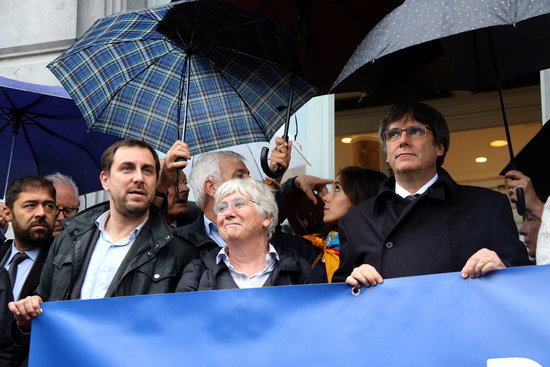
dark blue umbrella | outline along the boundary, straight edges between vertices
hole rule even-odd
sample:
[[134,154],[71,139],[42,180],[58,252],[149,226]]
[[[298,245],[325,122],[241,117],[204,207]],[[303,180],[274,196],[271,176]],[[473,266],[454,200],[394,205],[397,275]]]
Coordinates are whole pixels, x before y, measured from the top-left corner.
[[89,132],[78,108],[62,87],[46,86],[22,82],[0,77],[0,156],[0,184],[4,198],[6,185],[18,177],[36,174],[45,175],[58,171],[73,178],[82,194],[102,189],[99,179],[101,155],[106,148],[121,138],[96,132]]
[[[118,14],[98,20],[76,43],[48,66],[74,99],[91,129],[124,137],[143,138],[160,151],[167,151],[177,139],[187,142],[193,154],[255,141],[268,141],[287,119],[288,112],[294,112],[319,92],[292,69],[298,33],[291,27],[258,17],[221,2],[210,0],[173,3],[155,8]],[[293,95],[289,104],[291,90]]]

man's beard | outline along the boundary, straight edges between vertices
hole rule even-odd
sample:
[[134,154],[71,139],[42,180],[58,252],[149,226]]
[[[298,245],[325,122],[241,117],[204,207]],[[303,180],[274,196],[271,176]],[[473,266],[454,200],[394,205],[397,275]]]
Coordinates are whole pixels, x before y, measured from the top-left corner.
[[[12,224],[14,236],[20,244],[24,246],[29,249],[36,248],[49,244],[53,239],[53,228],[50,227],[44,219],[32,221],[28,229],[20,227],[16,220],[13,221]],[[42,224],[46,226],[48,230],[33,230],[32,226],[37,224]]]

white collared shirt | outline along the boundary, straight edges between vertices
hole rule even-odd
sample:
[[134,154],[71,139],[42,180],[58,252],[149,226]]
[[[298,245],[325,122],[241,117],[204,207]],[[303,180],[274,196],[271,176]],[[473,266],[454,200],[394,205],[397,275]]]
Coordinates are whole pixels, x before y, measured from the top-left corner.
[[216,265],[223,261],[227,267],[233,279],[239,288],[258,288],[263,286],[273,270],[276,263],[279,260],[279,256],[274,247],[269,243],[268,253],[266,255],[266,265],[264,269],[250,277],[245,274],[238,271],[231,265],[230,260],[226,252],[226,248],[222,248],[219,252],[216,258]]
[[208,219],[206,215],[203,216],[204,220],[204,225],[207,236],[211,238],[214,241],[221,247],[223,248],[227,246],[227,244],[221,237],[219,233],[217,225]]
[[13,300],[19,300],[19,295],[26,280],[36,260],[40,250],[40,248],[36,248],[31,250],[25,251],[19,251],[15,246],[15,241],[12,241],[10,257],[7,260],[4,266],[8,271],[14,256],[17,252],[22,252],[26,253],[28,257],[19,264],[18,267],[16,279],[15,284],[13,287]]
[[92,254],[81,290],[80,299],[102,298],[104,297],[113,279],[121,264],[141,230],[147,221],[148,217],[135,228],[128,237],[115,242],[113,242],[110,236],[105,230],[105,225],[110,215],[110,210],[100,216],[96,221],[96,225],[100,231],[100,234]]
[[395,193],[403,198],[404,198],[410,195],[417,194],[421,195],[422,194],[428,190],[430,186],[434,184],[437,180],[438,178],[438,174],[436,173],[434,177],[424,185],[415,193],[411,193],[402,187],[396,182],[395,187]]

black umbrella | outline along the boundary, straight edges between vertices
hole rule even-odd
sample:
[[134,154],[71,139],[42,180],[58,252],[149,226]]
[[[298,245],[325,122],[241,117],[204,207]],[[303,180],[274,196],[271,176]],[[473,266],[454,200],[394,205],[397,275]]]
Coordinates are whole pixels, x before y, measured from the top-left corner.
[[[481,91],[497,86],[511,161],[514,158],[500,82],[550,67],[550,0],[440,0],[408,0],[383,19],[366,37],[350,59],[332,88],[332,92],[359,91],[378,97],[397,95],[405,96],[414,92],[445,90],[464,90]],[[524,212],[518,195],[518,212]]]
[[540,200],[544,202],[550,194],[550,171],[541,163],[546,161],[550,158],[548,152],[548,147],[547,145],[550,141],[550,119],[542,127],[532,139],[518,152],[513,161],[514,168],[512,166],[512,162],[507,164],[499,174],[503,175],[511,169],[517,169],[531,178],[532,183],[536,193]]
[[[397,6],[404,0],[225,0],[225,1],[258,15],[290,24],[302,31],[303,37],[298,46],[294,70],[303,73],[308,81],[314,85],[323,93],[328,93],[333,82],[349,57],[366,34],[376,23]],[[282,170],[271,171],[266,161],[269,151],[266,147],[262,152],[262,168],[269,177],[278,177]],[[283,136],[288,142],[288,118]]]

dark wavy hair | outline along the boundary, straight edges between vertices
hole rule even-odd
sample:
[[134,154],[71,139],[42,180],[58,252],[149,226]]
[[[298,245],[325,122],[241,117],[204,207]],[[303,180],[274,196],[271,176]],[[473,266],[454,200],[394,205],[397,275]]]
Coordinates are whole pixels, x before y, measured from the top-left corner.
[[114,159],[115,154],[118,149],[122,147],[127,147],[131,148],[135,147],[149,150],[153,156],[155,163],[155,168],[157,177],[159,176],[160,168],[160,162],[158,156],[156,152],[148,143],[143,140],[133,139],[126,139],[117,142],[113,144],[105,150],[101,158],[102,170],[108,175],[110,174],[110,170],[112,166]]
[[376,195],[380,185],[387,177],[384,173],[371,169],[355,166],[348,166],[339,171],[337,175],[341,178],[343,190],[354,206]]
[[7,189],[5,199],[5,205],[11,210],[13,210],[15,201],[18,199],[20,193],[24,192],[31,189],[45,189],[50,192],[51,196],[55,199],[56,195],[56,190],[51,181],[41,176],[34,175],[19,178],[15,180],[11,183]]
[[437,157],[436,163],[438,168],[442,166],[447,152],[449,148],[450,140],[450,133],[445,119],[441,113],[429,105],[416,101],[404,101],[394,105],[387,111],[382,120],[379,127],[379,135],[382,148],[386,151],[386,143],[383,135],[389,125],[394,122],[402,119],[408,116],[417,121],[429,127],[434,135],[434,146],[442,144],[444,151],[442,156]]

